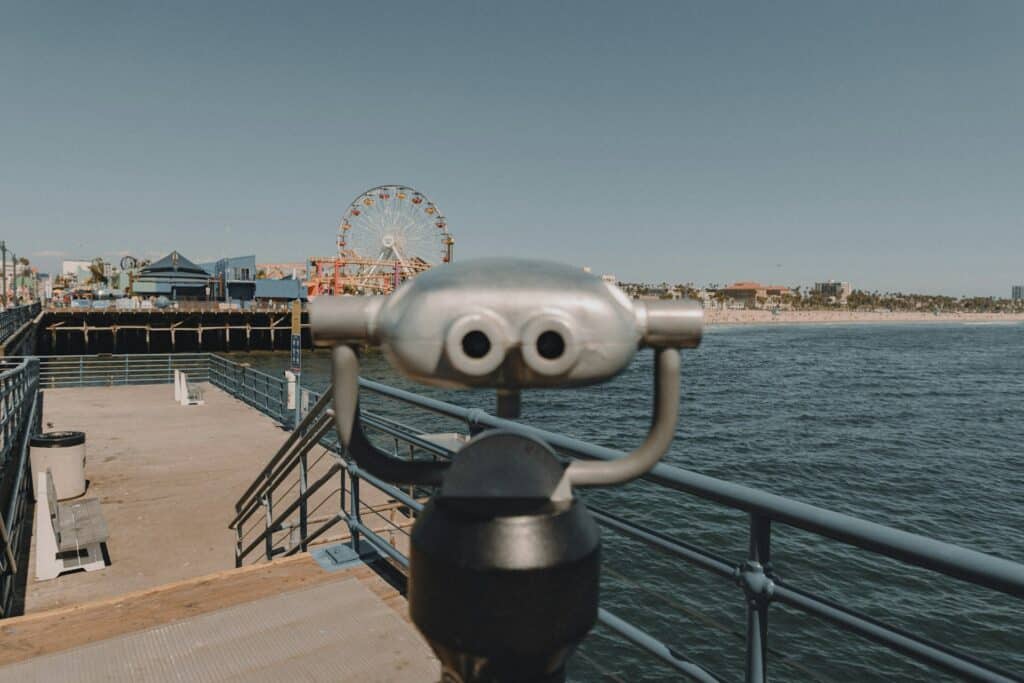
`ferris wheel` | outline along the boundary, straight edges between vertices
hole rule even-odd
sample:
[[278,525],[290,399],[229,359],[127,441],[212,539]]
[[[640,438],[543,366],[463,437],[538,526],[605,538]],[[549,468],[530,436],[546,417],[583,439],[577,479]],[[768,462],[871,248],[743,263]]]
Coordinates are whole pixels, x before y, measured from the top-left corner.
[[451,261],[454,242],[447,228],[447,221],[437,206],[422,193],[410,187],[398,185],[382,185],[363,192],[350,204],[341,222],[338,240],[339,256],[365,259],[375,262],[366,264],[370,270],[387,269],[407,271],[420,271],[438,263]]

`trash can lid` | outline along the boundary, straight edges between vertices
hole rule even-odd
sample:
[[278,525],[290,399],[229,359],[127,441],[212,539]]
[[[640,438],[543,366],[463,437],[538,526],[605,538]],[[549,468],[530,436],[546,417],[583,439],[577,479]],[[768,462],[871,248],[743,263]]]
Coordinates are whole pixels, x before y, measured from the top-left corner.
[[86,439],[85,433],[80,431],[53,431],[38,434],[31,437],[30,444],[33,447],[49,448],[62,447],[67,447],[84,444]]

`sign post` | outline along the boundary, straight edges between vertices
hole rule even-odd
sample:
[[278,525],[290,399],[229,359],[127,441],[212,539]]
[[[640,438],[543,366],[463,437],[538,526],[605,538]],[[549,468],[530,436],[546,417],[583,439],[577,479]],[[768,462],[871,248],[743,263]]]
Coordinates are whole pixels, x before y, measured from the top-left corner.
[[301,419],[301,339],[301,323],[302,307],[301,300],[296,299],[292,301],[291,320],[291,342],[290,346],[291,354],[291,371],[295,376],[295,411],[294,424],[296,429]]

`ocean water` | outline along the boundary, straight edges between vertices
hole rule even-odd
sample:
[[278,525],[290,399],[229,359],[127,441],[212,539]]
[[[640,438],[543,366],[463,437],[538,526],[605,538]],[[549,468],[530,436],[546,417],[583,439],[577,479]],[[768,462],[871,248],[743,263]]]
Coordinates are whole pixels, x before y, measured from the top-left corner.
[[[921,324],[727,327],[709,328],[701,348],[683,354],[683,402],[677,438],[666,462],[1024,563],[1024,325]],[[1024,605],[1021,601],[910,567],[792,528],[775,524],[772,537],[773,565],[784,581],[911,632],[933,638],[1024,677]],[[607,531],[604,535],[603,606],[652,632],[674,650],[725,680],[743,680],[745,614],[742,592],[734,584]],[[817,619],[775,604],[769,615],[769,673],[777,681],[848,681],[943,680],[942,675]],[[524,395],[523,421],[607,446],[628,449],[642,440],[649,420],[652,358],[647,351],[610,384],[581,390],[532,392]],[[619,488],[585,493],[588,502],[739,562],[745,557],[748,521],[744,514],[642,481]],[[673,673],[645,654],[612,638],[599,626],[571,663],[572,680],[672,681]],[[493,409],[493,397],[484,393],[423,390],[396,376],[379,355],[370,354],[364,361],[364,375],[465,405]],[[456,425],[367,397],[366,406],[438,432]],[[304,356],[303,384],[322,387],[327,381],[327,355],[315,351]],[[280,354],[231,354],[276,373],[288,360]]]

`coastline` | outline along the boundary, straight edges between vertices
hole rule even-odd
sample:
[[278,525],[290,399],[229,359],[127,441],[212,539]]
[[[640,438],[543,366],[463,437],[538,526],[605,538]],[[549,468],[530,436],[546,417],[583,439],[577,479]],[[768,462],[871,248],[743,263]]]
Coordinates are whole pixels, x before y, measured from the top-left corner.
[[926,312],[904,311],[849,311],[809,310],[781,311],[774,315],[770,311],[762,310],[705,309],[705,322],[709,325],[761,325],[784,324],[853,324],[916,323],[1013,324],[1024,324],[1024,313],[966,313],[954,312],[934,314]]

